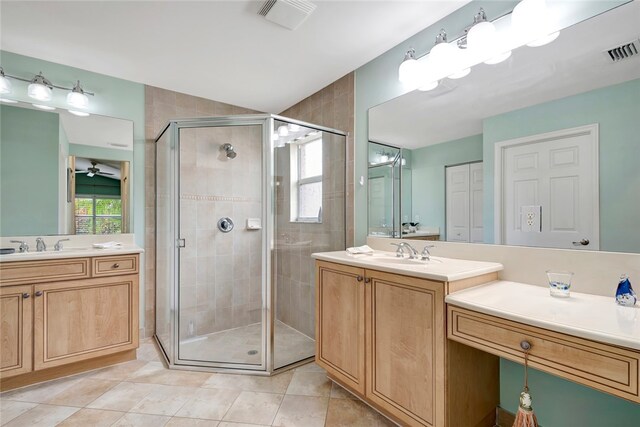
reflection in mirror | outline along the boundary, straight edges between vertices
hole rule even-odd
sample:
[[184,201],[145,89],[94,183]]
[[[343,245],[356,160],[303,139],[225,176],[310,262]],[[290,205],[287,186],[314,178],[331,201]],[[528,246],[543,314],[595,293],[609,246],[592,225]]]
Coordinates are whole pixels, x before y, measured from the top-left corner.
[[[34,235],[124,233],[128,232],[131,213],[131,176],[130,163],[133,159],[133,125],[131,121],[93,115],[86,117],[79,117],[61,110],[43,111],[35,108],[27,103],[0,104],[1,135],[0,140],[0,236],[30,236]],[[76,200],[76,196],[84,196],[85,201]]]
[[439,227],[441,240],[627,252],[640,252],[640,168],[636,167],[640,154],[640,122],[638,118],[640,95],[640,54],[623,58],[610,55],[609,50],[632,43],[640,51],[637,28],[640,17],[640,2],[631,2],[564,30],[556,41],[543,47],[517,49],[508,61],[496,66],[477,65],[468,77],[458,80],[444,79],[434,91],[426,92],[414,91],[369,110],[369,139],[411,150],[412,204],[401,212],[402,217],[420,218],[419,230],[424,227]]
[[69,182],[70,194],[69,200],[73,201],[74,213],[70,226],[72,234],[115,234],[128,232],[126,216],[129,190],[129,162],[123,161],[122,162],[71,156],[69,160],[71,173]]

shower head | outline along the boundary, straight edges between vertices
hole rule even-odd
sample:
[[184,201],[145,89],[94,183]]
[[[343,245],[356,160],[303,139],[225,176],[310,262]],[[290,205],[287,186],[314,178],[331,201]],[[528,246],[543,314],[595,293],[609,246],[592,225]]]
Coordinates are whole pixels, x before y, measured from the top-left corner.
[[237,155],[237,154],[234,149],[234,148],[231,144],[227,143],[223,145],[220,148],[226,152],[226,157],[230,159],[234,159]]

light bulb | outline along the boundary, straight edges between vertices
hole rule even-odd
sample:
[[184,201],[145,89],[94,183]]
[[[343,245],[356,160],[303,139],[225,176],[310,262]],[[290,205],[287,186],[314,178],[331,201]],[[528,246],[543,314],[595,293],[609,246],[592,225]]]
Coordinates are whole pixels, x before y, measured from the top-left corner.
[[462,78],[470,73],[470,68],[464,66],[464,53],[456,46],[447,43],[446,36],[446,32],[442,29],[436,40],[436,44],[431,50],[429,54],[429,62],[432,69],[432,74],[453,79]]
[[82,111],[73,110],[69,109],[68,112],[74,115],[81,117],[86,117],[90,115],[89,113]]
[[410,86],[415,86],[419,80],[420,74],[420,66],[415,56],[415,49],[410,49],[405,55],[404,61],[400,64],[398,72],[399,72],[399,81],[404,84]]
[[10,80],[6,77],[2,68],[0,66],[0,94],[7,94],[12,92],[12,84]]
[[556,39],[559,33],[550,31],[550,17],[547,6],[546,0],[523,0],[517,4],[513,10],[511,19],[513,28],[520,40],[521,44],[525,44],[532,47],[536,47],[544,45]]
[[34,99],[41,101],[50,101],[52,98],[52,89],[42,84],[38,83],[31,83],[28,87],[28,96]]
[[279,136],[278,132],[274,132],[272,136],[272,139],[275,141],[279,140]]
[[52,98],[52,86],[50,82],[40,73],[33,78],[28,86],[28,96],[39,101],[50,101]]
[[503,47],[503,43],[500,36],[497,31],[495,25],[487,20],[484,10],[481,8],[479,12],[474,18],[474,24],[468,32],[467,37],[467,48],[470,55],[474,56],[476,61],[482,61],[487,64],[493,65],[502,62],[511,56],[511,51]]
[[283,137],[288,136],[289,132],[288,128],[286,125],[282,125],[278,127],[278,132],[279,136]]
[[81,109],[86,109],[89,105],[89,101],[87,96],[84,92],[80,85],[80,81],[77,81],[72,90],[67,96],[67,102],[70,106]]

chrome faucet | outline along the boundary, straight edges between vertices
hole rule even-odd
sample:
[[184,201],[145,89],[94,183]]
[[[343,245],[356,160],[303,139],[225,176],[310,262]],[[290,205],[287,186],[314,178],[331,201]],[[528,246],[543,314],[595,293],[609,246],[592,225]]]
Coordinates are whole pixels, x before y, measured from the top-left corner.
[[68,238],[64,238],[66,239],[62,239],[58,240],[54,246],[54,250],[56,251],[60,251],[63,249],[63,245],[62,242],[71,240]]
[[19,243],[20,245],[17,252],[24,253],[29,251],[29,247],[27,243],[24,241],[16,240],[12,240],[9,242],[14,243]]
[[421,253],[421,260],[425,261],[429,261],[431,256],[430,251],[429,249],[435,247],[435,245],[425,245]]
[[42,252],[46,251],[46,245],[42,237],[38,237],[36,240],[36,251],[38,252]]
[[416,249],[412,247],[409,243],[405,242],[401,242],[399,243],[391,243],[391,245],[397,246],[396,255],[398,257],[403,257],[405,247],[409,255],[409,259],[415,259],[418,257],[418,253]]

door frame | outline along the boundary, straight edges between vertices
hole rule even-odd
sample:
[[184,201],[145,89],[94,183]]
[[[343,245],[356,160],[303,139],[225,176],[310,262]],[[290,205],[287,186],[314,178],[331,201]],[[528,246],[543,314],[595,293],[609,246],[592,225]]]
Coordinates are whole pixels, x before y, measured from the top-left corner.
[[504,207],[503,202],[504,182],[503,184],[505,162],[504,160],[507,149],[514,146],[523,145],[527,145],[566,138],[581,136],[588,136],[591,138],[592,162],[591,168],[593,172],[592,179],[593,179],[592,186],[594,190],[594,199],[598,202],[591,208],[593,209],[594,235],[598,237],[598,243],[593,250],[599,250],[600,223],[599,212],[600,201],[599,196],[599,123],[593,123],[588,125],[563,129],[555,131],[543,133],[497,142],[494,147],[494,244],[504,244],[503,240],[505,234],[503,230],[504,224],[503,219]]

